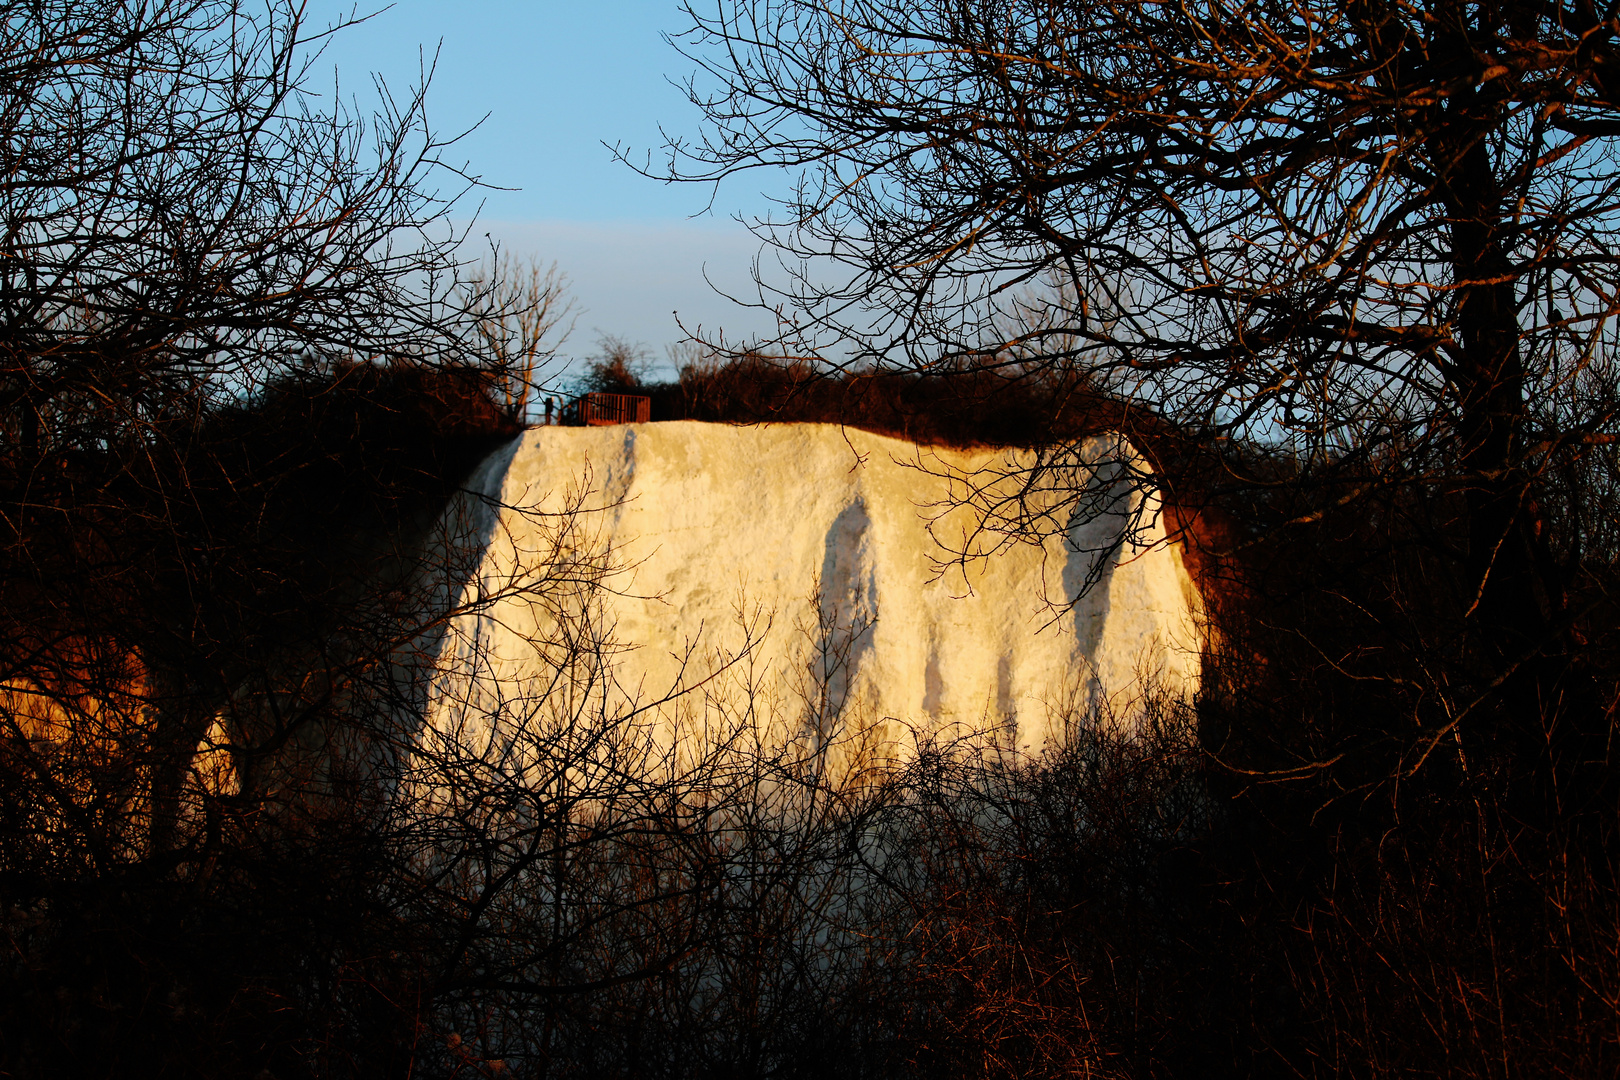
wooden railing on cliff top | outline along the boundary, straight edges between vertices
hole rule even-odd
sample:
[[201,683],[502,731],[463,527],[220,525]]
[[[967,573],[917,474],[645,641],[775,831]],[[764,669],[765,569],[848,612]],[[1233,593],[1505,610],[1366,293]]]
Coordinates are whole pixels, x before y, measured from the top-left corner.
[[649,422],[652,400],[649,396],[598,392],[584,394],[563,406],[560,418],[562,424],[593,426],[602,426],[628,423]]

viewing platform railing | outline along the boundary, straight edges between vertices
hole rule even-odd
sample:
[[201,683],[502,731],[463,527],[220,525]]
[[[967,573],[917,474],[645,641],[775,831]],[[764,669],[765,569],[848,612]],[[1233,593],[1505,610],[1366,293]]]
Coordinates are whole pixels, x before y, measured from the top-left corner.
[[651,400],[648,396],[599,392],[590,392],[564,403],[554,415],[550,398],[545,400],[545,422],[573,426],[602,426],[650,421]]

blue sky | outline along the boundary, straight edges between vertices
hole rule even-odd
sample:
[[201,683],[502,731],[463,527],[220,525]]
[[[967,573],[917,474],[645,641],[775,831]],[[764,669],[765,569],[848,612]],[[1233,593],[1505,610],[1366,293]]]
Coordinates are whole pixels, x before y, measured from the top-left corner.
[[[759,214],[768,209],[757,177],[721,188],[710,207],[711,188],[651,181],[615,161],[603,142],[623,144],[658,162],[663,130],[690,136],[698,131],[698,114],[668,79],[682,80],[692,66],[661,38],[684,28],[674,0],[605,0],[595,3],[499,0],[401,0],[368,20],[333,37],[315,70],[327,85],[335,67],[344,96],[372,102],[372,72],[402,90],[419,80],[421,58],[439,54],[428,97],[430,122],[441,133],[459,132],[485,120],[447,155],[493,186],[515,189],[483,191],[479,227],[514,252],[556,261],[570,277],[581,314],[566,352],[587,353],[600,330],[643,342],[661,356],[664,345],[680,338],[673,311],[688,325],[744,334],[769,329],[763,315],[738,308],[713,293],[703,276],[732,292],[747,292],[750,261],[759,246],[730,216],[736,213]],[[352,9],[332,0],[310,0],[306,24],[321,28]],[[359,8],[361,15],[384,7],[377,3]]]

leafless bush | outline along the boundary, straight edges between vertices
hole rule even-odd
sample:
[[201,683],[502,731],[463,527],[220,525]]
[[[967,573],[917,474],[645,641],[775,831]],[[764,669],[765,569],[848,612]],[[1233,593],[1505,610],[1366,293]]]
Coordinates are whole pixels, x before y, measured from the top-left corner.
[[600,334],[594,353],[585,358],[585,367],[575,384],[580,392],[597,391],[615,393],[635,392],[643,385],[651,369],[652,357],[646,346],[612,334]]
[[11,7],[0,25],[4,341],[0,345],[0,750],[5,829],[0,838],[0,906],[9,951],[0,1012],[2,1069],[26,1075],[172,1071],[200,1075],[292,1069],[320,1030],[318,1002],[354,993],[347,943],[387,938],[371,883],[387,860],[376,830],[387,803],[331,750],[360,740],[344,707],[408,609],[414,544],[447,492],[510,428],[482,391],[500,372],[475,335],[480,317],[519,314],[526,298],[498,297],[464,279],[447,213],[467,181],[439,165],[445,143],[424,124],[422,87],[384,98],[370,117],[314,93],[315,35],[297,4],[183,0],[153,4],[38,3]]
[[518,420],[532,420],[531,404],[556,374],[545,371],[573,329],[573,301],[566,296],[567,280],[554,263],[547,267],[532,259],[527,262],[499,252],[486,272],[474,273],[467,287],[477,317],[475,330],[486,365],[502,373],[500,392],[503,406]]

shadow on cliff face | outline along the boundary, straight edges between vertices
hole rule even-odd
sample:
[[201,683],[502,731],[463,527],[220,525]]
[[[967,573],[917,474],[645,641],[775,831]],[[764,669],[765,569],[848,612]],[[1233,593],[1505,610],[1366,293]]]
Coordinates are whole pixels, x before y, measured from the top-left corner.
[[857,499],[841,512],[828,530],[818,586],[818,629],[813,642],[809,676],[811,685],[820,687],[819,702],[814,709],[813,721],[818,729],[843,712],[861,674],[862,663],[872,647],[872,631],[878,618],[877,587],[868,536],[871,519],[863,499]]
[[[173,456],[134,478],[135,499],[160,508],[158,521],[177,540],[170,557],[158,549],[146,595],[139,598],[146,635],[134,644],[146,667],[161,743],[195,746],[217,715],[229,730],[240,783],[285,784],[264,775],[267,767],[284,774],[298,748],[313,762],[323,759],[357,674],[376,665],[424,620],[433,620],[431,592],[457,594],[459,581],[432,585],[423,578],[429,535],[474,467],[522,428],[494,403],[480,374],[405,366],[352,365],[273,384],[251,399],[219,410],[171,437]],[[165,789],[180,783],[178,756],[154,790],[154,843],[165,844]],[[460,573],[469,574],[486,537],[466,536],[440,550],[465,550]]]

